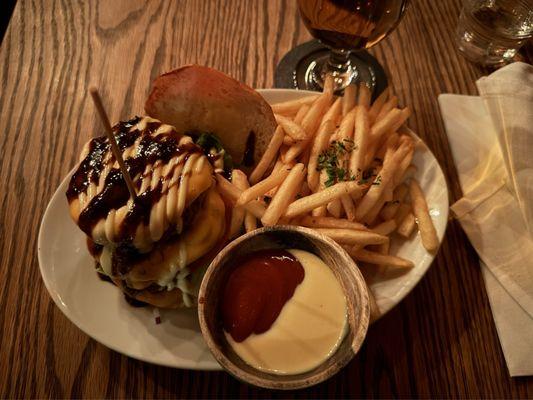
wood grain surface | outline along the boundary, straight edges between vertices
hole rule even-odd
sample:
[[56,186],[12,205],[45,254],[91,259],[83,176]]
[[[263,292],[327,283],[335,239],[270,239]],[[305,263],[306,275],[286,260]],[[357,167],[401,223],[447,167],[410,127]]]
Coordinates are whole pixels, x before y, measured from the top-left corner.
[[[360,354],[334,378],[315,387],[297,392],[271,392],[244,385],[222,372],[198,372],[159,367],[125,357],[95,342],[68,321],[52,302],[41,280],[37,258],[37,237],[41,217],[56,187],[75,163],[83,142],[101,128],[86,92],[91,84],[99,86],[113,120],[140,113],[152,79],[161,73],[186,63],[198,63],[215,67],[254,87],[272,87],[275,65],[291,47],[310,39],[297,13],[295,0],[202,0],[162,1],[115,0],[111,1],[19,0],[0,49],[0,340],[0,397],[136,397],[388,397],[533,398],[533,378],[509,378],[475,253],[457,223],[451,221],[442,247],[431,269],[414,290],[401,304],[371,328]],[[401,102],[415,110],[409,123],[434,152],[446,173],[453,202],[461,194],[437,103],[439,93],[476,94],[474,81],[485,72],[464,61],[454,48],[453,37],[461,0],[414,0],[395,33],[371,50],[388,72],[391,83]]]

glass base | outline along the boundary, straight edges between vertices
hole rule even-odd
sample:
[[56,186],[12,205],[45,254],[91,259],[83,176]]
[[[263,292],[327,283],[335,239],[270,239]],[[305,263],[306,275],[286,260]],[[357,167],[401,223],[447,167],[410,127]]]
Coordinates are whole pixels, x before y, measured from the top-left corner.
[[[315,39],[296,47],[287,53],[277,66],[275,73],[275,87],[307,90],[322,91],[324,76],[316,71],[322,71],[322,67],[328,60],[330,50]],[[350,70],[346,73],[334,77],[337,89],[336,93],[341,94],[344,87],[351,83],[359,83],[363,82],[371,89],[374,99],[387,87],[387,79],[384,70],[374,57],[364,50],[350,54]]]
[[316,90],[322,90],[326,78],[329,72],[334,77],[334,89],[336,93],[341,93],[350,83],[359,83],[359,70],[353,66],[351,58],[348,62],[348,67],[345,69],[341,67],[335,69],[331,72],[329,52],[326,52],[308,64],[306,69],[304,64],[301,68],[305,69],[305,74],[304,79],[307,86],[313,85],[316,86]]
[[[517,40],[500,40],[483,35],[478,34],[475,30],[471,28],[464,23],[460,23],[458,26],[455,38],[457,47],[461,54],[468,60],[481,66],[494,67],[499,67],[511,62],[517,53],[519,48],[523,43],[523,41]],[[465,19],[461,16],[460,22]]]
[[[524,38],[507,36],[495,28],[491,29],[487,26],[472,13],[472,10],[463,9],[460,16],[455,38],[458,49],[463,56],[470,61],[482,66],[493,67],[499,67],[513,61],[519,49],[527,40]],[[487,7],[476,11],[481,14],[484,11],[493,13],[505,22],[506,14],[499,15],[496,11]]]

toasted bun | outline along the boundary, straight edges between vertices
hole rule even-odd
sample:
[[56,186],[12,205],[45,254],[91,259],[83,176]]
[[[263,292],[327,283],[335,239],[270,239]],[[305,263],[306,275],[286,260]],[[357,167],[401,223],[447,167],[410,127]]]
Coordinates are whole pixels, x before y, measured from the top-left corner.
[[[152,89],[144,108],[149,115],[173,126],[181,133],[209,132],[218,136],[236,164],[248,171],[259,161],[269,142],[276,127],[276,123],[271,107],[256,91],[219,71],[211,68],[195,65],[188,65],[159,76],[153,83]],[[252,154],[245,155],[247,147],[253,150]]]

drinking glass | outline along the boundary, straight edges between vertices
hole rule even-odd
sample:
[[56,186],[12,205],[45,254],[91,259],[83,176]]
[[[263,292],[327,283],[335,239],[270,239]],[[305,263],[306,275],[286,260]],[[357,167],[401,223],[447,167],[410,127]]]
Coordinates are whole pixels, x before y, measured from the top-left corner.
[[461,53],[469,60],[485,66],[495,66],[506,63],[513,59],[519,49],[533,33],[533,0],[466,0],[459,19],[456,37],[456,42]]
[[[397,25],[405,12],[408,0],[298,0],[300,15],[306,27],[313,37],[319,40],[322,44],[309,42],[294,49],[285,56],[276,70],[276,82],[289,80],[293,87],[300,89],[321,90],[326,76],[331,74],[334,78],[336,92],[340,92],[350,83],[365,82],[370,89],[374,88],[379,77],[375,70],[381,68],[375,59],[362,50],[367,49],[384,39]],[[386,79],[382,72],[382,79]]]

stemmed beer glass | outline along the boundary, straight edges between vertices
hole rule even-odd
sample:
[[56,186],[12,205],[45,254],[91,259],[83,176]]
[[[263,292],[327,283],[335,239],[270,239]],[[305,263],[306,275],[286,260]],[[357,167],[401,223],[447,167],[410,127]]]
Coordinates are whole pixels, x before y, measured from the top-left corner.
[[319,40],[321,44],[315,41],[306,43],[295,48],[284,57],[276,71],[276,86],[313,90],[321,90],[325,77],[329,74],[333,75],[336,89],[340,93],[349,83],[364,82],[372,89],[379,84],[379,79],[386,79],[377,61],[363,50],[374,45],[386,37],[397,25],[405,12],[408,0],[298,0],[299,11],[305,25],[313,37]]

